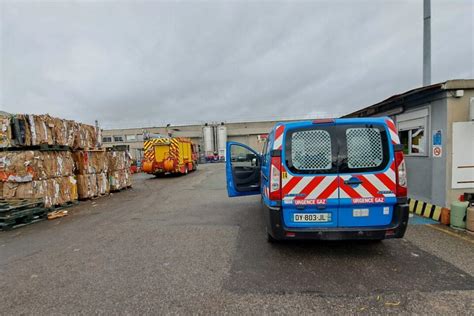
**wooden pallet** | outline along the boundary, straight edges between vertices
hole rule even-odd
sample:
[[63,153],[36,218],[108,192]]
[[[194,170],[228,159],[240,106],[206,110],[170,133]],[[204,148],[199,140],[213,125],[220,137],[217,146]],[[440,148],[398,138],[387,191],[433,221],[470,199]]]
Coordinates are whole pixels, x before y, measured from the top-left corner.
[[0,151],[6,152],[25,151],[31,150],[40,151],[70,151],[72,147],[61,145],[55,145],[42,144],[38,145],[31,146],[11,147],[4,147],[0,148]]
[[48,209],[44,207],[44,202],[40,199],[1,199],[0,202],[0,230],[8,230],[30,224],[45,219],[48,213]]
[[96,152],[105,152],[106,150],[106,148],[87,147],[85,148],[78,148],[73,150],[75,151],[79,151]]
[[47,219],[47,215],[52,212],[58,211],[78,204],[78,201],[70,201],[60,205],[57,205],[46,208],[42,199],[0,199],[0,230],[10,230],[41,221]]
[[132,187],[131,185],[129,186],[118,189],[112,190],[110,190],[111,193],[115,193],[129,189],[133,188]]
[[74,201],[69,201],[63,204],[57,205],[52,206],[48,208],[48,212],[52,212],[60,210],[74,206],[80,203],[78,202],[80,201],[76,200]]
[[129,145],[117,145],[110,147],[106,147],[106,150],[109,151],[127,151],[129,150],[127,146]]
[[41,199],[0,199],[0,216],[2,213],[6,213],[17,210],[22,210],[36,207],[40,207],[43,206],[43,200]]
[[109,195],[111,193],[107,193],[103,194],[99,194],[95,196],[82,198],[79,198],[79,201],[85,201],[98,199]]

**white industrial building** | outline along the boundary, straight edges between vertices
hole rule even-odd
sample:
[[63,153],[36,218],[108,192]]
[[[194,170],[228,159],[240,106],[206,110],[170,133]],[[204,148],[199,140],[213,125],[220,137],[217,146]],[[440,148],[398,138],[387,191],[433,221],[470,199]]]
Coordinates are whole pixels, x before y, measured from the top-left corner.
[[144,135],[170,135],[174,137],[188,137],[195,143],[199,145],[201,158],[205,159],[206,156],[210,156],[216,154],[221,157],[225,157],[226,141],[234,141],[244,143],[257,150],[261,151],[264,142],[269,132],[277,121],[261,121],[257,122],[240,122],[236,123],[212,122],[203,124],[189,125],[171,125],[159,127],[129,128],[131,129],[111,129],[102,131],[102,138],[104,147],[121,146],[125,145],[129,147],[132,158],[140,160],[143,156],[143,143]]

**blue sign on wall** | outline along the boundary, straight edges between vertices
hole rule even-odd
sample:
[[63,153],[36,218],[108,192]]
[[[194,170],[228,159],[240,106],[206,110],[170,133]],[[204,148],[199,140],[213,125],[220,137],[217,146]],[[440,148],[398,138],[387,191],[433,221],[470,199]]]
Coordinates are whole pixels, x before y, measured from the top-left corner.
[[433,131],[433,146],[441,146],[442,144],[442,130],[437,130]]

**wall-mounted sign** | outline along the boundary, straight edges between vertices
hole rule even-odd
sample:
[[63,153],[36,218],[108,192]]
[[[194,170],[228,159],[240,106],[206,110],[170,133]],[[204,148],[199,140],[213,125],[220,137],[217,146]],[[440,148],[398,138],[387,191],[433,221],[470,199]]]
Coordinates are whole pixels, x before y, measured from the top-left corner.
[[433,157],[440,158],[438,157],[442,157],[442,130],[435,130],[433,131],[432,140],[432,151]]
[[434,130],[433,133],[433,146],[442,146],[442,130]]

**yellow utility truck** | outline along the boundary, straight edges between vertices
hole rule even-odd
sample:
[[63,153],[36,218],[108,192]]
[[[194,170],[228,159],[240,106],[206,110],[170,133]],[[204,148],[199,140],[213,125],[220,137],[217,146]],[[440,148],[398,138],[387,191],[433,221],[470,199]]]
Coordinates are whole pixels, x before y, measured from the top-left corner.
[[144,156],[142,170],[147,173],[157,175],[161,175],[169,173],[177,173],[186,174],[191,171],[196,170],[198,162],[198,149],[196,144],[193,144],[189,138],[175,137],[160,137],[158,138],[152,138],[144,140]]

